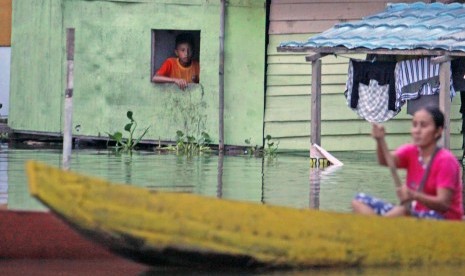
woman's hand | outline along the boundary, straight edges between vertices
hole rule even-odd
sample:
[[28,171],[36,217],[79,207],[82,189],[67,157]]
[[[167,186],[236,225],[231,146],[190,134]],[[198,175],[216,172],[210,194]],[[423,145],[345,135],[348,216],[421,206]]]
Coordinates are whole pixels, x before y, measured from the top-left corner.
[[414,192],[404,184],[400,187],[396,189],[396,193],[402,205],[403,204],[412,200],[413,200],[413,194]]
[[385,130],[384,126],[379,124],[373,123],[372,126],[372,134],[371,132],[372,137],[378,140],[384,138],[385,136]]

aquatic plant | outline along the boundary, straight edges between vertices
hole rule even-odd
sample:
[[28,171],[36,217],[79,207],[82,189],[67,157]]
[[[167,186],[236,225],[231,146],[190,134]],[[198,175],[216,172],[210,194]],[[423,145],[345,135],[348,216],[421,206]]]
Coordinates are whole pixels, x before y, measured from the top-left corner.
[[176,133],[176,142],[175,146],[170,146],[165,149],[176,151],[176,153],[190,155],[195,154],[199,154],[203,152],[207,152],[211,150],[209,146],[212,141],[208,133],[202,131],[199,138],[194,137],[193,135],[189,135],[185,134],[179,129]]
[[265,140],[266,146],[263,148],[259,148],[258,145],[253,145],[252,143],[252,139],[250,138],[245,140],[244,142],[248,145],[246,150],[246,154],[247,153],[251,155],[258,155],[262,154],[265,156],[273,157],[277,155],[279,140],[276,144],[272,139],[271,135],[266,135]]
[[266,142],[266,146],[264,149],[264,154],[268,156],[275,156],[277,153],[278,149],[279,141],[276,143],[273,141],[271,135],[267,135],[265,138]]
[[[8,137],[8,132],[1,132],[0,130],[0,142],[6,142],[8,140],[9,136]],[[0,103],[0,109],[4,106],[2,105],[4,104]],[[0,120],[2,122],[5,120],[2,120],[4,119]]]
[[260,151],[258,145],[252,145],[252,139],[250,138],[246,139],[244,141],[247,145],[247,147],[245,151],[245,153],[248,153],[250,155],[254,155]]
[[110,139],[115,140],[116,144],[114,148],[118,151],[131,152],[135,147],[141,140],[145,135],[150,127],[147,127],[140,136],[136,140],[134,137],[134,133],[137,127],[137,122],[134,120],[132,111],[127,111],[127,118],[131,121],[124,126],[124,131],[128,132],[129,136],[128,138],[124,138],[122,132],[118,131],[112,134],[108,133]]
[[0,133],[0,142],[7,142],[9,139],[8,133]]

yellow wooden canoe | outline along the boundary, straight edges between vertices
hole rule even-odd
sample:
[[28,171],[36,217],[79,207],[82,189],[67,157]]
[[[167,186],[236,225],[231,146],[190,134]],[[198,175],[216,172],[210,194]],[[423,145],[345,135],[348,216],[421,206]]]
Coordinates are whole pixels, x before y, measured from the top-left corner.
[[261,268],[289,268],[367,266],[450,264],[465,264],[465,223],[457,222],[420,220],[412,218],[400,218],[392,219],[305,209],[297,209],[213,198],[191,194],[158,192],[126,185],[113,184],[106,181],[62,170],[30,161],[27,165],[30,189],[32,194],[88,238],[101,243],[114,252],[146,264],[202,267]]

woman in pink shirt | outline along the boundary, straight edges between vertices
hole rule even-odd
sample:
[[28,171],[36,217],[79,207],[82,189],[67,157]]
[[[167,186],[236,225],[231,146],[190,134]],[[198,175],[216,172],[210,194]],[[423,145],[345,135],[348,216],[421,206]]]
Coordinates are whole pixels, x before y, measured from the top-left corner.
[[[355,213],[366,214],[376,214],[388,217],[403,216],[411,216],[423,218],[461,220],[463,215],[462,194],[462,179],[461,168],[455,156],[449,150],[437,147],[437,142],[441,137],[444,125],[444,114],[436,107],[423,107],[414,114],[411,130],[412,143],[401,146],[395,152],[391,154],[397,168],[407,169],[406,182],[397,192],[401,205],[395,205],[362,193],[358,194],[352,202],[352,206]],[[386,166],[387,164],[379,142],[385,135],[384,127],[373,123],[372,135],[377,142],[377,155],[379,163]],[[429,172],[424,180],[425,172]]]

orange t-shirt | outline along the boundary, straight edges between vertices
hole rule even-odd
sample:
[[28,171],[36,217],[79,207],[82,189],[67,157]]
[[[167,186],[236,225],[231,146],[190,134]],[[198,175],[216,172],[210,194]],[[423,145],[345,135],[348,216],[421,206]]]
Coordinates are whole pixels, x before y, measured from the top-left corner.
[[165,61],[157,72],[156,74],[159,75],[172,78],[181,78],[185,80],[189,83],[199,83],[199,77],[200,67],[198,61],[192,61],[190,66],[184,67],[180,64],[178,58],[172,57],[165,60]]

